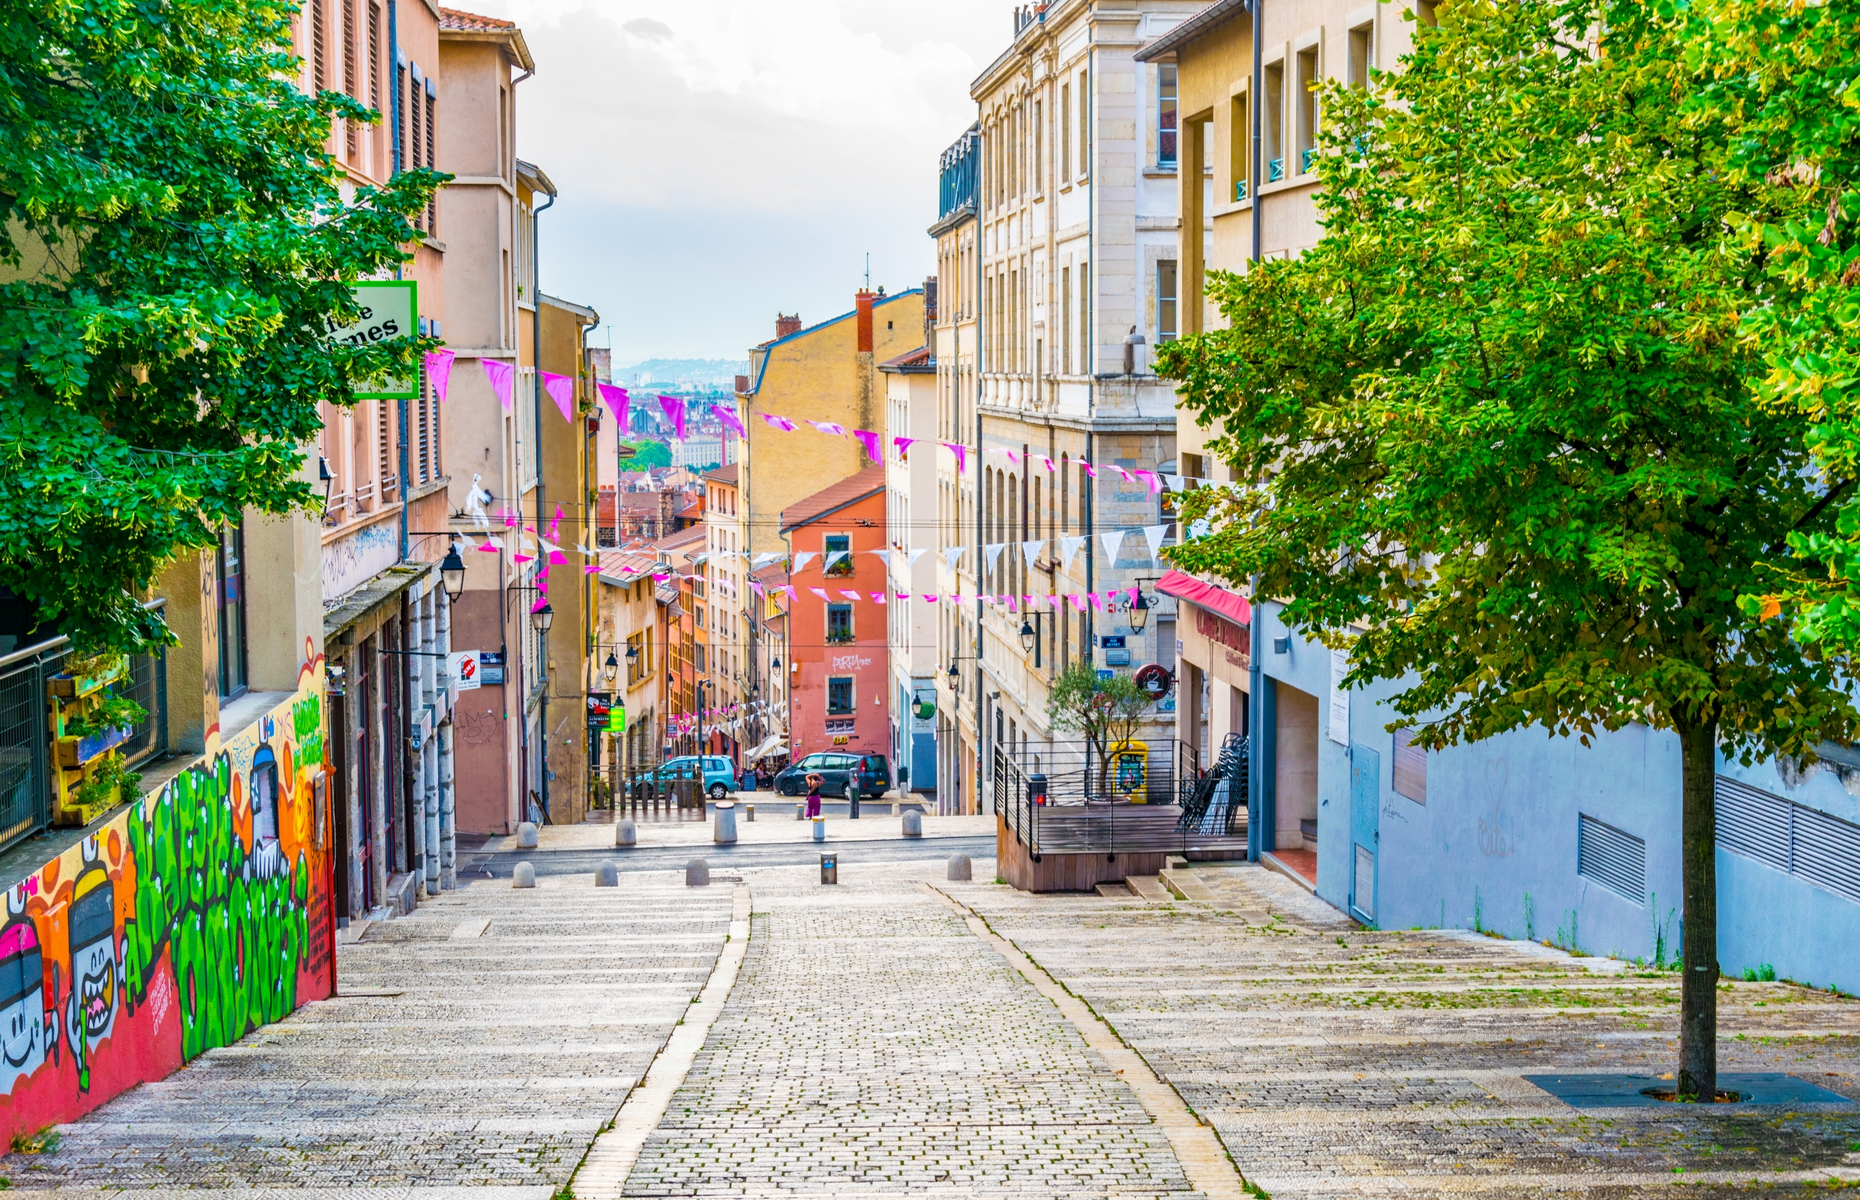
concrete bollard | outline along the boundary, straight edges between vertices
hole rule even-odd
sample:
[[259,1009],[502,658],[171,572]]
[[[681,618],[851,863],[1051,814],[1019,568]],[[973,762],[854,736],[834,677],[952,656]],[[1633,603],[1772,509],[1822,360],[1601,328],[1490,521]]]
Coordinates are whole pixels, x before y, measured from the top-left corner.
[[795,805],[795,820],[800,821],[805,820],[805,803]]
[[534,866],[527,862],[517,863],[513,871],[512,882],[512,888],[534,888],[536,884],[536,878]]
[[622,818],[616,825],[616,847],[636,847],[638,839],[636,822],[630,818]]
[[895,817],[900,815],[901,807],[899,802],[894,800],[891,805],[891,815]]
[[949,881],[972,881],[971,861],[967,855],[957,854],[951,856],[948,862],[948,868],[947,877]]
[[817,816],[812,819],[812,840],[823,843],[826,839],[826,829],[824,816]]
[[752,823],[755,819],[755,804],[749,804],[745,806],[745,820]]
[[617,887],[619,871],[616,864],[612,862],[604,862],[597,869],[594,882],[596,887]]
[[517,845],[519,849],[535,849],[538,845],[538,833],[537,826],[530,822],[523,822],[518,825],[517,834]]
[[916,809],[904,811],[902,818],[902,836],[909,838],[919,838],[923,837],[922,826],[922,812]]
[[713,842],[720,844],[731,844],[737,841],[736,815],[734,802],[725,800],[716,804],[714,813]]
[[707,886],[710,881],[709,867],[706,860],[700,858],[690,860],[686,866],[686,886]]

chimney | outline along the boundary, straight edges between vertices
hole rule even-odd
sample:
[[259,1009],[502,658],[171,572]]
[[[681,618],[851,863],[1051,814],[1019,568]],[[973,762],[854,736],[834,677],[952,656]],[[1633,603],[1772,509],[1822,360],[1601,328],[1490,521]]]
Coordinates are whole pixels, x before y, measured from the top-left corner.
[[933,324],[937,318],[938,288],[938,280],[936,276],[926,276],[923,286],[924,310],[926,321]]
[[736,375],[734,378],[734,390],[737,395],[746,395],[749,391],[749,377],[746,375]]
[[787,315],[778,313],[776,324],[776,335],[778,339],[793,335],[801,330],[802,324],[799,314]]
[[875,295],[872,291],[862,289],[855,294],[857,321],[857,352],[862,353],[870,353],[874,352],[873,310]]

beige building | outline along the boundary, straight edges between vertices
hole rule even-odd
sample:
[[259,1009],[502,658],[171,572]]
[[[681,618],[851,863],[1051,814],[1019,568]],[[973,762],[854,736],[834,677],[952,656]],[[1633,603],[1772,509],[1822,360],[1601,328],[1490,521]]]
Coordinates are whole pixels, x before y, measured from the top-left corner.
[[937,589],[938,528],[935,521],[938,464],[937,435],[939,367],[936,357],[939,282],[933,278],[925,283],[926,306],[923,347],[880,364],[886,387],[885,445],[895,447],[897,438],[915,439],[906,455],[890,458],[886,465],[886,574],[892,765],[901,792],[934,792],[937,785],[938,653],[935,608],[924,602],[896,600],[900,594],[912,596]]
[[611,703],[625,708],[625,732],[604,735],[600,756],[600,776],[612,783],[660,762],[662,748],[657,732],[664,707],[664,677],[662,669],[663,603],[652,575],[663,568],[654,549],[643,545],[629,549],[607,551],[600,556],[598,609],[594,659],[601,681],[598,689],[608,691]]
[[[974,408],[964,413],[964,389],[945,399],[942,424],[983,453],[939,495],[945,541],[968,547],[943,586],[966,595],[1098,593],[1152,584],[1161,575],[1140,538],[1126,538],[1112,557],[1101,533],[1161,522],[1160,499],[1143,483],[1083,470],[1077,462],[1169,473],[1176,469],[1174,389],[1149,371],[1149,346],[1177,336],[1176,100],[1174,74],[1136,61],[1133,52],[1195,12],[1198,5],[1180,0],[1113,5],[1102,0],[1063,0],[1017,13],[1014,40],[972,84],[980,125],[973,256],[939,255],[942,268],[973,280],[977,331]],[[992,750],[1001,746],[1034,771],[1048,761],[1047,693],[1057,672],[1077,658],[1120,669],[1173,658],[1174,607],[1164,598],[1138,631],[1120,605],[1104,611],[976,605],[941,617],[942,659],[957,666],[958,761],[945,775],[945,806],[973,812]],[[1144,740],[1171,738],[1173,714],[1160,709]]]
[[[1206,270],[1244,271],[1250,259],[1294,256],[1319,241],[1315,167],[1322,112],[1311,86],[1328,78],[1366,87],[1371,70],[1389,70],[1412,47],[1412,23],[1403,16],[1410,3],[1362,5],[1350,0],[1266,0],[1255,12],[1239,0],[1218,0],[1138,51],[1137,60],[1175,74],[1180,112],[1181,209],[1185,215],[1177,258],[1182,267],[1182,333],[1200,333],[1221,318],[1202,298]],[[1199,746],[1205,764],[1229,734],[1248,734],[1263,665],[1249,602],[1216,581],[1179,577],[1169,586],[1179,599],[1178,737]],[[1315,849],[1320,696],[1279,681],[1259,717],[1272,727],[1276,828],[1266,850]],[[1178,425],[1181,474],[1221,482],[1231,481],[1229,470],[1205,449],[1213,435],[1183,412]]]
[[[748,432],[741,465],[740,490],[751,555],[785,552],[778,532],[782,510],[873,463],[853,437],[820,433],[802,422],[810,420],[837,424],[848,430],[883,431],[885,388],[876,364],[922,346],[924,299],[920,289],[893,294],[857,292],[853,311],[807,328],[797,316],[777,319],[775,338],[751,349],[747,390],[739,395],[739,413]],[[799,426],[791,432],[773,428],[762,420],[764,413],[784,417]]]
[[704,559],[700,567],[706,581],[707,602],[709,699],[705,704],[723,711],[716,723],[716,734],[711,741],[712,751],[730,758],[739,768],[744,765],[744,752],[753,749],[762,737],[748,709],[761,698],[762,687],[754,672],[755,648],[754,594],[748,586],[750,558],[738,484],[739,464],[732,464],[704,473]]

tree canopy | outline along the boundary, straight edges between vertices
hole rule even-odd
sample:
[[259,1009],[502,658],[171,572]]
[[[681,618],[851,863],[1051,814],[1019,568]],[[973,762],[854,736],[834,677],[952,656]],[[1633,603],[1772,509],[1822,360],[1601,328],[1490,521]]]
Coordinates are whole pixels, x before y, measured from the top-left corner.
[[325,331],[355,318],[350,283],[384,274],[406,259],[409,222],[444,176],[408,171],[382,190],[346,184],[325,149],[332,117],[373,118],[358,102],[336,94],[305,95],[293,85],[301,64],[287,51],[296,5],[269,0],[78,0],[53,4],[39,0],[11,9],[0,36],[0,200],[7,235],[0,259],[0,581],[82,649],[135,649],[168,639],[163,622],[138,604],[164,562],[187,549],[207,546],[248,507],[277,514],[322,502],[299,474],[324,401],[351,404],[357,381],[413,370],[425,343],[415,337],[364,347],[330,344]]
[[1532,726],[1581,737],[1643,721],[1679,733],[1685,762],[1686,965],[1681,1090],[1713,1086],[1716,960],[1711,791],[1716,752],[1805,754],[1856,729],[1845,657],[1806,646],[1739,600],[1775,591],[1803,570],[1798,541],[1833,531],[1837,507],[1807,451],[1808,416],[1755,394],[1764,363],[1741,324],[1766,293],[1767,271],[1740,230],[1741,216],[1773,202],[1774,181],[1728,169],[1739,130],[1734,112],[1689,102],[1704,80],[1683,49],[1693,16],[1627,0],[1467,0],[1443,6],[1398,71],[1365,90],[1323,90],[1322,240],[1299,255],[1208,280],[1229,327],[1161,347],[1157,357],[1242,483],[1196,494],[1187,515],[1212,517],[1215,532],[1174,549],[1175,562],[1286,598],[1285,620],[1351,653],[1350,685],[1399,680],[1392,704],[1430,748]]

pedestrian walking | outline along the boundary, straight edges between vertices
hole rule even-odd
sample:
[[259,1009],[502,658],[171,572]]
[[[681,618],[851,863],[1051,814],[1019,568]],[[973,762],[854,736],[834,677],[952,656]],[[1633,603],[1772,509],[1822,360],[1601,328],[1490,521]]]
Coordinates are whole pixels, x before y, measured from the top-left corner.
[[821,790],[823,779],[820,774],[809,774],[806,778],[809,788],[806,803],[806,816],[810,819],[821,815],[821,807],[822,801]]

